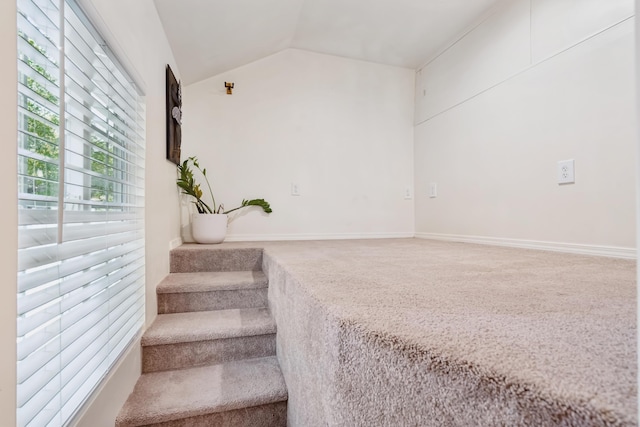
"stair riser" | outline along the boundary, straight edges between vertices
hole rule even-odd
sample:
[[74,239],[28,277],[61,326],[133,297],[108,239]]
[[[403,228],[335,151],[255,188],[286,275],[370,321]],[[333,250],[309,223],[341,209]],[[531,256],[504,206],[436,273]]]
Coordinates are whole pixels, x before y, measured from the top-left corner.
[[142,352],[142,372],[145,373],[224,363],[232,361],[270,356],[276,355],[275,334],[262,335],[183,343],[163,345],[145,346]]
[[196,272],[237,271],[257,271],[261,270],[262,264],[262,249],[244,248],[246,249],[226,249],[204,250],[172,250],[170,256],[170,272],[175,273]]
[[177,313],[185,312],[250,308],[259,308],[268,306],[268,288],[229,290],[206,292],[173,293],[171,294],[158,294],[158,314]]
[[[286,427],[287,401],[264,405],[239,409],[217,413],[203,415],[154,424],[148,424],[149,427],[209,427],[213,426],[236,427]],[[125,427],[125,425],[116,425],[116,427]]]

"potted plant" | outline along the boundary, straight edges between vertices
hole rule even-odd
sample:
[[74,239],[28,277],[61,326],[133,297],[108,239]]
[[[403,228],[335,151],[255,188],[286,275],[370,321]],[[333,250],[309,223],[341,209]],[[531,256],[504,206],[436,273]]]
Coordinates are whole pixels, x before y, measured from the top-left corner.
[[[179,176],[176,182],[183,194],[193,197],[197,212],[192,214],[191,218],[192,234],[193,239],[198,243],[221,243],[226,236],[228,220],[228,214],[243,208],[254,206],[258,206],[262,208],[264,212],[271,214],[272,210],[269,203],[263,199],[242,200],[240,206],[225,211],[223,204],[217,205],[209,182],[206,173],[206,168],[201,169],[196,156],[187,158],[182,164],[177,165]],[[199,171],[204,178],[208,188],[211,199],[211,205],[207,204],[203,199],[203,192],[200,185],[195,181],[194,172],[191,166]]]

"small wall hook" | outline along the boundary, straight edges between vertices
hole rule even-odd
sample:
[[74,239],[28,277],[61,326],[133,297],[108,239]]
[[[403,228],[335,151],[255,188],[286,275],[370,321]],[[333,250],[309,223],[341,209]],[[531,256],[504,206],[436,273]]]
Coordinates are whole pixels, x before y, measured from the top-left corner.
[[232,82],[225,82],[226,93],[229,95],[231,95],[234,87],[234,83]]

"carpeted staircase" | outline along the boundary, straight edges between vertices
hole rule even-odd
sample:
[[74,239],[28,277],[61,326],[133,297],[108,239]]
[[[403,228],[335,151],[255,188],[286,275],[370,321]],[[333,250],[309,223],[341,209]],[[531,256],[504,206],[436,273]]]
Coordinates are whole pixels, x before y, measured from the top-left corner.
[[267,307],[267,280],[262,270],[262,249],[220,249],[212,247],[210,250],[179,248],[171,252],[171,273],[157,286],[158,316],[142,337],[142,375],[117,418],[115,427],[152,426],[174,427],[183,426],[195,427],[204,426],[286,426],[287,389],[275,355],[275,340],[276,326]]

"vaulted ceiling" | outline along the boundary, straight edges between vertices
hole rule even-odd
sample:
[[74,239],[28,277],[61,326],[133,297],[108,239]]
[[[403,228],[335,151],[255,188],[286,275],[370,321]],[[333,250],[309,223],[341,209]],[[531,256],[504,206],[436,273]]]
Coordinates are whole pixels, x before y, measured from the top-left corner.
[[296,48],[414,69],[418,67],[480,19],[500,0],[226,0],[154,0],[178,65],[183,83],[190,84],[254,61],[287,48]]

